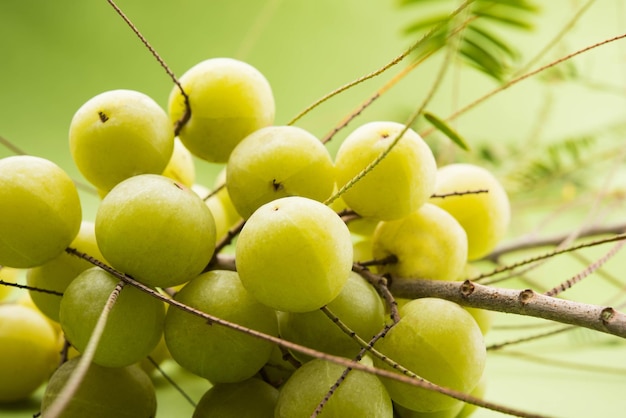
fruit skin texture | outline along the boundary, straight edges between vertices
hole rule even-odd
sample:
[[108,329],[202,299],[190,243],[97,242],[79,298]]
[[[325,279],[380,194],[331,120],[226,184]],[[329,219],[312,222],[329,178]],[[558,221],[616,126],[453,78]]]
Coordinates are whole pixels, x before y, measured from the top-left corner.
[[[435,187],[436,161],[429,147],[415,131],[409,129],[392,150],[380,163],[343,194],[342,198],[348,206],[362,216],[385,220],[399,219],[418,209],[431,195]],[[364,124],[348,135],[337,152],[335,160],[337,183],[338,188],[343,187],[383,153],[395,139],[397,135],[404,129],[404,125],[395,122],[381,121]]]
[[[478,384],[484,369],[486,358],[486,350],[480,329],[470,314],[460,306],[448,301],[432,298],[425,298],[411,301],[404,305],[400,311],[401,320],[384,337],[375,344],[375,348],[388,357],[420,376],[436,384],[468,393]],[[384,383],[393,401],[409,409],[425,412],[431,412],[454,407],[459,401],[441,394],[388,379],[382,378]],[[391,368],[375,358],[374,362],[377,367]]]
[[237,240],[235,252],[237,267],[242,283],[251,294],[261,302],[277,310],[293,312],[305,312],[317,309],[334,299],[340,292],[348,279],[351,270],[353,253],[352,243],[349,230],[339,216],[323,203],[307,198],[294,196],[281,198],[262,206],[248,219]]
[[[40,266],[28,270],[26,277],[28,286],[43,289],[52,290],[63,293],[69,284],[84,270],[93,267],[91,263],[76,256],[64,252],[52,260]],[[94,224],[88,221],[83,221],[78,234],[69,246],[100,260],[105,262],[96,242]],[[49,318],[58,322],[61,299],[60,296],[32,290],[29,294],[34,304]]]
[[149,173],[156,174],[162,173],[169,161],[173,151],[174,141],[174,130],[165,111],[150,97],[137,91],[118,89],[104,92],[95,96],[83,104],[74,115],[70,124],[69,137],[70,150],[76,165],[85,178],[99,190],[106,192],[123,180],[134,175]]
[[[275,411],[275,418],[289,418],[310,417],[320,402],[325,396],[330,388],[342,374],[345,367],[318,359],[313,359],[297,369],[281,389]],[[323,418],[367,417],[376,418],[391,418],[393,414],[391,401],[387,392],[378,377],[364,372],[353,370],[348,375],[324,407],[318,417]]]
[[237,145],[230,156],[226,170],[228,192],[238,213],[247,219],[259,206],[281,197],[301,195],[321,202],[331,196],[335,183],[333,162],[329,153],[320,140],[304,129],[292,126],[270,126],[253,132]]
[[109,192],[98,208],[95,224],[97,243],[104,257],[117,269],[150,286],[159,287],[175,286],[186,282],[199,274],[211,259],[216,244],[215,223],[210,210],[197,194],[172,180],[163,176],[146,174],[132,177],[124,181]]
[[35,310],[19,304],[0,304],[0,403],[19,401],[27,398],[52,374],[60,359],[57,343],[57,337],[55,331],[47,321],[45,317]]
[[252,378],[241,382],[217,384],[210,388],[203,396],[198,403],[192,418],[210,418],[214,417],[225,418],[273,418],[275,405],[278,397],[278,390],[269,384],[257,378]]
[[372,252],[375,259],[383,259],[394,254],[398,259],[397,263],[386,264],[378,269],[382,273],[390,273],[397,277],[430,279],[435,280],[456,280],[461,276],[467,262],[467,238],[464,230],[450,214],[436,206],[426,203],[417,211],[399,220],[381,222],[374,231],[372,247]]
[[[95,418],[151,418],[156,416],[157,403],[155,390],[149,377],[139,366],[135,365],[118,368],[103,367],[93,363],[89,367],[84,379],[61,414],[58,418],[82,418],[86,417]],[[42,400],[42,416],[46,417],[46,412],[63,388],[78,364],[80,357],[76,357],[61,365],[51,377]]]
[[[111,311],[94,357],[93,362],[106,367],[123,367],[138,362],[146,356],[156,347],[162,334],[165,311],[163,302],[127,284],[120,293]],[[87,345],[96,324],[109,297],[119,280],[98,267],[93,267],[81,273],[67,288],[61,301],[59,316],[62,328],[67,338],[79,352],[83,352]]]
[[[192,67],[178,79],[189,97],[191,116],[179,133],[179,137],[186,147],[196,156],[210,162],[225,163],[235,146],[247,135],[261,128],[272,124],[274,120],[275,106],[272,90],[266,78],[254,67],[244,62],[229,58],[213,58],[201,62]],[[175,123],[180,120],[185,111],[185,100],[177,86],[170,93],[168,106],[171,123]]]
[[[323,312],[319,310],[301,313],[284,312],[279,317],[280,334],[282,338],[319,351],[349,358],[356,357],[361,347],[352,338],[347,335]],[[358,274],[351,272],[348,280],[339,295],[328,304],[328,309],[359,336],[367,341],[383,329],[385,318],[385,307],[376,290]],[[293,356],[303,361],[307,361],[312,358],[294,351]]]
[[474,260],[478,259],[490,253],[505,235],[509,225],[511,216],[510,204],[506,191],[494,175],[484,168],[470,164],[457,163],[445,166],[440,168],[437,173],[435,193],[440,194],[477,190],[488,190],[488,193],[470,194],[440,198],[434,198],[429,201],[452,214],[466,231],[468,240],[468,260]]
[[[173,359],[186,369],[215,383],[226,382],[236,382],[250,378],[260,370],[270,357],[274,344],[216,324],[208,324],[206,320],[176,308],[170,307],[167,313],[164,332],[166,344]],[[252,297],[243,287],[236,272],[216,270],[202,274],[185,285],[175,296],[175,300],[225,320],[272,335],[278,336],[278,326],[275,312]]]
[[81,224],[82,212],[78,192],[72,180],[62,169],[52,162],[38,157],[20,155],[0,159],[0,265],[17,268],[29,268],[43,264],[61,254],[78,233]]

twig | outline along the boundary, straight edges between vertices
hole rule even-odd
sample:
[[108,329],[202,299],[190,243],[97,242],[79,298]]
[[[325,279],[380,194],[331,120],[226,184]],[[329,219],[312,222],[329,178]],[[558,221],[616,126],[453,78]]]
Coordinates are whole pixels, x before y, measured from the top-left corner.
[[[550,68],[591,50],[619,40],[626,38],[626,33],[619,35],[588,46],[565,56],[541,67],[511,80],[495,89],[491,91],[450,115],[446,120],[448,122],[457,118],[490,98],[496,94],[526,79],[528,79]],[[422,133],[422,136],[427,136],[435,130],[432,128]]]
[[532,341],[555,335],[572,330],[578,327],[568,325],[564,327],[560,327],[556,329],[533,335],[525,337],[507,341],[500,343],[495,343],[490,345],[486,347],[487,351],[493,351],[502,349],[510,346]]
[[86,254],[72,248],[67,248],[66,252],[79,257],[101,268],[126,283],[174,307],[202,318],[209,324],[217,324],[278,345],[287,349],[299,352],[305,355],[334,363],[344,367],[365,372],[429,390],[434,390],[460,400],[499,412],[522,417],[537,418],[544,418],[540,415],[530,413],[470,397],[465,393],[447,388],[440,387],[428,381],[395,371],[373,367],[345,358],[325,353],[240,325],[206,313],[169,298],[149,287],[116,270],[104,263]]
[[431,195],[431,198],[439,198],[444,199],[450,197],[463,196],[467,195],[480,194],[489,193],[489,189],[476,189],[478,190],[456,191],[447,193],[439,194],[435,194]]
[[46,412],[46,418],[56,418],[60,416],[67,405],[71,400],[76,391],[79,387],[90,366],[107,323],[108,317],[120,293],[126,284],[124,281],[120,281],[112,291],[93,330],[88,343],[75,369],[64,386]]
[[[504,255],[529,249],[553,246],[558,245],[569,237],[570,233],[564,233],[541,238],[523,237],[500,246],[488,255],[483,259],[496,263]],[[607,225],[593,226],[580,231],[578,238],[590,237],[606,235],[623,234],[626,230],[626,224],[622,223],[614,225]]]
[[138,29],[120,8],[116,4],[113,0],[107,0],[107,1],[117,13],[125,22],[140,40],[158,62],[178,88],[184,99],[185,111],[179,120],[175,124],[174,135],[178,136],[180,132],[191,116],[191,109],[189,97],[183,88],[181,83],[169,67],[162,58]]
[[63,294],[64,293],[53,290],[48,289],[44,289],[27,285],[23,285],[18,283],[9,282],[3,281],[5,280],[0,279],[0,286],[9,286],[31,291],[34,291],[44,293],[60,296],[63,296]]
[[536,317],[586,328],[626,338],[626,315],[612,308],[555,298],[537,293],[530,289],[520,290],[497,288],[490,286],[486,286],[467,280],[463,282],[453,282],[417,279],[408,279],[394,278],[390,285],[390,289],[396,297],[413,298],[435,297],[448,300],[464,306],[502,312]]
[[190,395],[185,392],[182,387],[175,382],[155,360],[151,356],[147,356],[147,359],[159,373],[176,391],[180,393],[191,406],[195,408],[197,405],[195,401],[190,397]]
[[[355,357],[353,361],[361,361],[367,352],[371,351],[374,345],[377,341],[385,336],[395,323],[386,326],[367,343],[363,344],[364,340],[361,340],[356,333],[356,332],[351,329],[338,317],[329,310],[327,306],[323,306],[320,310],[347,335],[361,345],[361,349]],[[316,418],[322,411],[324,407],[328,402],[339,387],[345,380],[353,368],[348,367],[343,371],[341,375],[331,387],[327,393],[317,406],[313,413],[311,414],[311,418]]]
[[484,273],[472,278],[472,280],[476,281],[499,274],[500,273],[514,270],[522,266],[533,264],[538,261],[539,261],[551,258],[557,255],[563,254],[582,249],[613,242],[620,241],[626,239],[626,233],[622,233],[606,238],[596,240],[575,245],[569,247],[561,248],[513,263],[501,266],[492,270],[492,271]]
[[[444,27],[449,21],[445,20],[435,26],[421,38],[400,54],[382,67],[347,84],[329,93],[306,108],[288,122],[288,125],[292,125],[316,107],[333,97],[369,79],[376,77],[397,64],[405,58],[413,51],[422,45],[438,31]],[[475,0],[468,0],[463,3],[455,10],[450,14],[449,19],[451,19],[471,4]],[[377,98],[376,94],[366,101],[365,108]],[[327,134],[326,142],[330,139]]]
[[598,269],[615,255],[626,243],[626,241],[620,241],[613,246],[606,254],[595,262],[586,267],[586,268],[574,276],[562,283],[546,292],[545,295],[550,296],[555,296],[571,288],[575,284],[587,277]]
[[384,299],[390,311],[390,316],[394,324],[400,320],[397,303],[392,293],[390,292],[387,279],[383,276],[372,273],[363,263],[353,263],[352,270],[370,283]]

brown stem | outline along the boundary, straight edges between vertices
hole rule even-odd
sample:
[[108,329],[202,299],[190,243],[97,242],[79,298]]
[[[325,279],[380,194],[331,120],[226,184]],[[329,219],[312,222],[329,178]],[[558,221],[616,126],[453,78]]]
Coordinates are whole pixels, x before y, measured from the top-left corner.
[[451,282],[419,279],[407,279],[395,278],[390,285],[390,289],[396,297],[415,298],[435,297],[448,300],[465,306],[521,315],[531,316],[586,328],[626,338],[626,315],[612,308],[555,298],[537,293],[530,289],[522,290],[507,289],[481,285],[468,280],[464,281]]
[[65,252],[79,257],[101,268],[126,283],[176,308],[202,318],[209,324],[214,324],[226,327],[266,341],[274,343],[287,349],[299,352],[305,355],[334,363],[341,366],[387,378],[418,387],[439,392],[459,400],[496,411],[516,416],[534,418],[542,418],[542,416],[471,397],[464,393],[451,389],[438,386],[424,379],[404,373],[399,369],[392,371],[366,365],[346,358],[328,354],[283,339],[278,337],[260,332],[206,313],[169,298],[149,287],[116,270],[104,263],[92,257],[73,248],[67,248]]
[[185,111],[181,118],[176,122],[174,132],[175,136],[178,136],[180,132],[191,116],[191,109],[189,97],[183,88],[180,82],[173,72],[158,53],[141,33],[138,29],[126,15],[117,5],[113,0],[107,0],[108,2],[116,12],[126,23],[158,62],[178,88],[184,99],[185,107]]

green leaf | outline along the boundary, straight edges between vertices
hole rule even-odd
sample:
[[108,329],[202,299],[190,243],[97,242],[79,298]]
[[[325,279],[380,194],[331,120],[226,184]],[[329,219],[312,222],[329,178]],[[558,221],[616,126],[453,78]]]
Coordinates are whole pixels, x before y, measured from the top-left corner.
[[507,70],[507,66],[497,58],[489,51],[470,39],[465,38],[460,48],[460,53],[467,58],[474,67],[499,81],[502,81]]
[[431,124],[461,148],[466,151],[470,151],[470,148],[466,141],[451,127],[443,120],[439,118],[430,112],[426,111],[423,115]]
[[467,29],[466,38],[471,32],[479,38],[482,38],[482,42],[486,42],[493,50],[497,50],[510,58],[510,59],[515,60],[519,59],[519,53],[517,50],[510,46],[503,40],[497,36],[482,28],[477,25],[470,25]]
[[427,30],[440,23],[449,20],[449,14],[445,13],[423,18],[413,22],[413,23],[405,28],[404,32],[408,34]]
[[[477,3],[489,5],[496,3],[497,4],[530,12],[535,13],[539,12],[541,10],[537,4],[524,0],[477,0]],[[410,0],[404,0],[407,1],[412,1]]]
[[473,12],[476,16],[492,20],[502,24],[504,24],[526,30],[531,30],[535,27],[532,22],[530,22],[528,18],[524,18],[523,14],[515,14],[508,10],[494,7],[487,7],[473,10]]

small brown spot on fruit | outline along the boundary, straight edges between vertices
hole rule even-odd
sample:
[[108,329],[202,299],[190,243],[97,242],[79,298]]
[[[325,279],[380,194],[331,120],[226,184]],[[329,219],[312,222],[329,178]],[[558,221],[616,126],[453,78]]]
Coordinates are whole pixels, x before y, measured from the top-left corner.
[[109,119],[109,118],[103,111],[99,111],[98,114],[101,121],[103,123],[107,122]]

